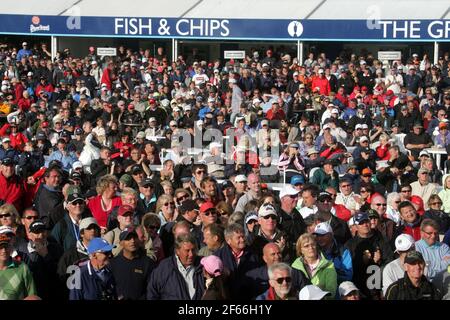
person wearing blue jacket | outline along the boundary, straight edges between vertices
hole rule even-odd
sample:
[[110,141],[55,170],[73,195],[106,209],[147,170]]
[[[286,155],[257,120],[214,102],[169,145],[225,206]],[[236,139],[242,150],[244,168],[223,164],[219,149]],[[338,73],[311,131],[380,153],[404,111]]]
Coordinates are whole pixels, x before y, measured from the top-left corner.
[[[101,238],[93,238],[89,244],[87,250],[90,259],[79,269],[79,279],[75,279],[70,289],[69,298],[71,300],[117,300],[116,284],[112,273],[108,267],[109,259],[113,246],[111,245],[105,240]],[[77,273],[75,273],[75,277],[77,277]]]
[[326,259],[332,261],[334,265],[337,275],[337,281],[338,285],[345,281],[351,281],[353,276],[352,258],[349,250],[338,244],[333,235],[333,231],[329,223],[325,222],[320,222],[322,223],[317,224],[315,228],[314,233],[316,236],[318,244],[322,251]]
[[200,300],[204,294],[205,288],[205,279],[203,273],[203,269],[200,263],[200,257],[197,256],[196,240],[194,236],[190,234],[185,234],[178,236],[175,240],[175,254],[161,261],[157,268],[152,273],[147,289],[147,300]]

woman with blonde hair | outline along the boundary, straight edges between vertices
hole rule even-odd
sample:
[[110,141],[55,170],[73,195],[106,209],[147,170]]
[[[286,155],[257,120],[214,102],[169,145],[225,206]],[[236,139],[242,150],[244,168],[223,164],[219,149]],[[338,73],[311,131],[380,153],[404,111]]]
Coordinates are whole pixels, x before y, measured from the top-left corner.
[[97,221],[103,232],[106,231],[108,217],[111,212],[115,207],[120,206],[122,202],[121,198],[117,195],[118,185],[118,181],[116,177],[112,175],[105,175],[100,178],[96,185],[97,196],[89,199],[88,206],[91,211],[93,216]]
[[172,196],[166,194],[162,194],[158,199],[156,205],[156,212],[159,217],[161,221],[161,223],[160,227],[164,226],[167,223],[175,220],[176,216],[175,208],[175,204],[174,200]]
[[304,233],[298,239],[296,245],[296,250],[298,258],[293,262],[292,267],[301,271],[302,271],[312,284],[317,286],[324,291],[331,292],[331,297],[334,297],[337,289],[337,274],[333,262],[327,260],[319,250],[315,236],[309,233]]
[[21,225],[20,217],[17,210],[12,204],[7,203],[0,206],[0,226],[6,226],[12,228],[16,234],[18,226]]

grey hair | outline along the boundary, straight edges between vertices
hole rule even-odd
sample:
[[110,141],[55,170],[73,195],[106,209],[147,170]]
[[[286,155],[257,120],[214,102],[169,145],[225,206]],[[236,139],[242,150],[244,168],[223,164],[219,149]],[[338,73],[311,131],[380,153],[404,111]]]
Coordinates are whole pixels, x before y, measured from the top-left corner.
[[292,268],[287,264],[282,262],[280,263],[276,263],[268,267],[268,275],[270,280],[273,280],[273,275],[276,270],[279,270],[288,271],[290,277],[292,274]]
[[189,243],[193,244],[197,249],[197,245],[195,237],[191,234],[183,234],[176,237],[174,245],[175,249],[180,249],[183,243]]
[[240,233],[245,234],[244,228],[242,225],[234,223],[235,224],[232,224],[228,225],[224,232],[225,239],[228,239],[233,236],[234,233]]
[[397,192],[390,192],[392,193],[388,193],[386,201],[388,205],[392,205],[392,204],[395,200],[396,199],[400,197],[400,194]]
[[423,220],[420,226],[420,230],[423,231],[428,225],[437,231],[439,231],[440,228],[438,223],[434,220],[432,219],[428,219],[428,218]]

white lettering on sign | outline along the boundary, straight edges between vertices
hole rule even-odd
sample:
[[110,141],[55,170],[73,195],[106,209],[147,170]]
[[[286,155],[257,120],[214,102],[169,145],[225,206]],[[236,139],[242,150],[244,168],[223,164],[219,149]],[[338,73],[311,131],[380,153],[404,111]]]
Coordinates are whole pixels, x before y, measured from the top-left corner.
[[428,26],[427,30],[430,37],[435,38],[443,38],[447,39],[449,37],[450,31],[450,19],[446,21],[435,21],[431,22]]
[[[379,22],[382,27],[383,33],[383,38],[404,39],[421,39],[421,35],[424,35],[425,31],[425,24],[422,31],[422,22],[417,20],[403,21],[392,21],[380,20]],[[448,39],[450,32],[450,20],[434,20],[429,23],[426,27],[426,31],[429,37],[436,39]]]
[[147,32],[144,34],[152,35],[152,19],[134,18],[115,18],[115,34],[134,35],[143,35],[145,30]]
[[219,36],[225,37],[229,35],[230,31],[228,27],[229,23],[229,20],[205,19],[181,19],[176,22],[175,29],[178,35],[183,36]]

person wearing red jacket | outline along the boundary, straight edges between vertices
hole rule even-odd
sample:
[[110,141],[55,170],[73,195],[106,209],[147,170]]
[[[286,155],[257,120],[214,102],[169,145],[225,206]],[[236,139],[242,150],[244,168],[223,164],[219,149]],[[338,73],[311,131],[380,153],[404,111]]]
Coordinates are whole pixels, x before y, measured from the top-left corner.
[[318,77],[314,77],[314,78],[311,85],[313,90],[316,88],[319,88],[319,93],[322,95],[329,95],[331,88],[328,79],[327,80],[324,74],[324,70],[323,69],[319,69],[318,73]]
[[47,79],[43,76],[40,77],[40,82],[37,86],[35,91],[38,96],[40,96],[41,91],[49,93],[52,93],[54,90],[53,85],[49,83],[47,83]]
[[[131,149],[133,148],[133,144],[129,142],[129,140],[130,136],[127,134],[123,134],[121,138],[121,140],[113,144],[114,148],[118,150],[118,154],[119,153],[121,158],[126,159],[128,159],[130,156]],[[118,156],[116,154],[116,156],[114,158]]]
[[272,105],[271,109],[269,109],[266,115],[266,118],[270,120],[286,120],[286,115],[282,109],[280,107],[279,103],[275,101],[275,102],[272,103]]
[[389,137],[385,134],[381,134],[379,139],[380,143],[380,144],[376,149],[377,158],[380,160],[390,160],[391,155],[389,151],[389,149],[391,146],[389,142]]
[[400,215],[400,217],[403,223],[399,229],[399,234],[405,233],[410,235],[417,241],[421,239],[421,233],[420,226],[422,221],[422,217],[418,215],[418,214],[413,204],[409,201],[403,201],[399,204],[398,208]]
[[12,158],[4,158],[1,163],[0,168],[0,199],[7,203],[13,204],[19,213],[23,209],[24,205],[26,190],[25,185],[21,178],[15,174],[15,164]]
[[18,132],[17,124],[13,123],[10,125],[11,131],[9,137],[11,141],[11,147],[21,152],[23,151],[26,142],[28,142],[28,138],[23,134],[20,132]]
[[17,104],[19,99],[22,98],[23,93],[25,90],[25,88],[20,81],[16,78],[14,78],[14,90],[15,98],[14,103],[16,103]]
[[20,110],[24,111],[22,112],[27,112],[30,108],[33,101],[32,100],[29,95],[28,91],[24,91],[21,98],[19,98],[17,104]]

